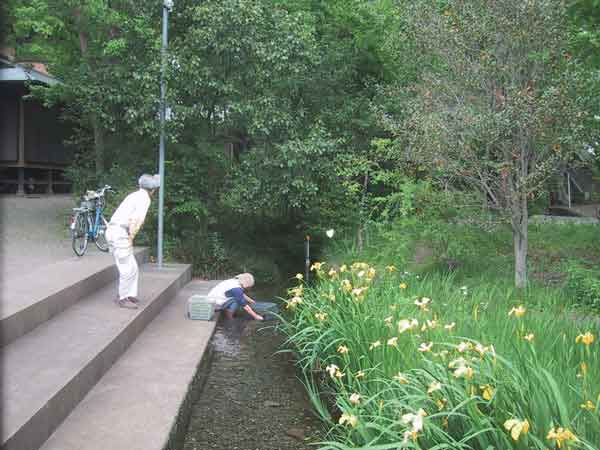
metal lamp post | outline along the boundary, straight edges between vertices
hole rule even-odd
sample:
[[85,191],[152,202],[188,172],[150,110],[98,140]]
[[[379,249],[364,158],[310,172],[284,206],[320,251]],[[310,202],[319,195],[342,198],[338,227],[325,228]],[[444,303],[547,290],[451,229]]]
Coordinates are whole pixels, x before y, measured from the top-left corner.
[[165,132],[166,110],[166,80],[165,80],[168,39],[168,16],[173,7],[173,0],[164,0],[163,7],[162,32],[161,69],[160,104],[160,124],[161,130],[160,134],[159,155],[159,175],[160,179],[159,198],[157,258],[158,266],[161,269],[163,265],[163,230],[164,208],[164,201],[165,179],[164,173],[165,151]]

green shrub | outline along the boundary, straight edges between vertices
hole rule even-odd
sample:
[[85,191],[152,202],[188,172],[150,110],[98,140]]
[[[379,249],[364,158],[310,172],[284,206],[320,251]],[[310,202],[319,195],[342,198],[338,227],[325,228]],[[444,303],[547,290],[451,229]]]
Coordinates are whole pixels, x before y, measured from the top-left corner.
[[600,310],[600,275],[598,270],[588,269],[581,264],[575,261],[571,261],[566,265],[567,277],[566,289],[574,299],[574,303],[578,305],[589,306]]

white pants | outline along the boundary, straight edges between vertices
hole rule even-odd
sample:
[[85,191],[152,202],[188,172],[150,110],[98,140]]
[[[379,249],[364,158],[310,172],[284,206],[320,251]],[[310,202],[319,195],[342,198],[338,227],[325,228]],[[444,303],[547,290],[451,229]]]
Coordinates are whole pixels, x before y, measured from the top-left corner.
[[106,237],[115,261],[119,274],[118,290],[120,299],[124,299],[128,297],[138,297],[138,284],[139,276],[138,265],[134,255],[133,248],[129,241],[127,230],[117,225],[108,225],[106,232]]

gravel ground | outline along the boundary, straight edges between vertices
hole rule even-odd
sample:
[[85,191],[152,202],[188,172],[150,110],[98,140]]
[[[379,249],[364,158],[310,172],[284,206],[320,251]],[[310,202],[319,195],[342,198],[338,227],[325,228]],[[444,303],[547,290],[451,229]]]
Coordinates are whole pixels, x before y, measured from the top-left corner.
[[271,327],[265,328],[270,322],[258,322],[241,319],[230,321],[222,320],[217,327],[212,343],[214,356],[205,385],[199,399],[193,407],[188,431],[185,440],[184,450],[300,450],[315,448],[309,444],[318,440],[319,421],[312,415],[309,402],[303,386],[297,377],[297,373],[289,354],[275,354],[284,339]]

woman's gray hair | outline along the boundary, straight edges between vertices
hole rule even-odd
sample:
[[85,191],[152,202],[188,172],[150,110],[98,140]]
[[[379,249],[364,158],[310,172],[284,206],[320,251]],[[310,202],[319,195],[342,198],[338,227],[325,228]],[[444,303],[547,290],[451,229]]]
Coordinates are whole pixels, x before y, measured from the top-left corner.
[[151,190],[158,189],[160,186],[160,179],[159,175],[155,175],[143,174],[138,181],[139,187],[144,189]]
[[249,288],[253,287],[255,282],[254,279],[253,275],[249,273],[243,273],[235,276],[235,280],[236,278],[240,283],[243,288]]

